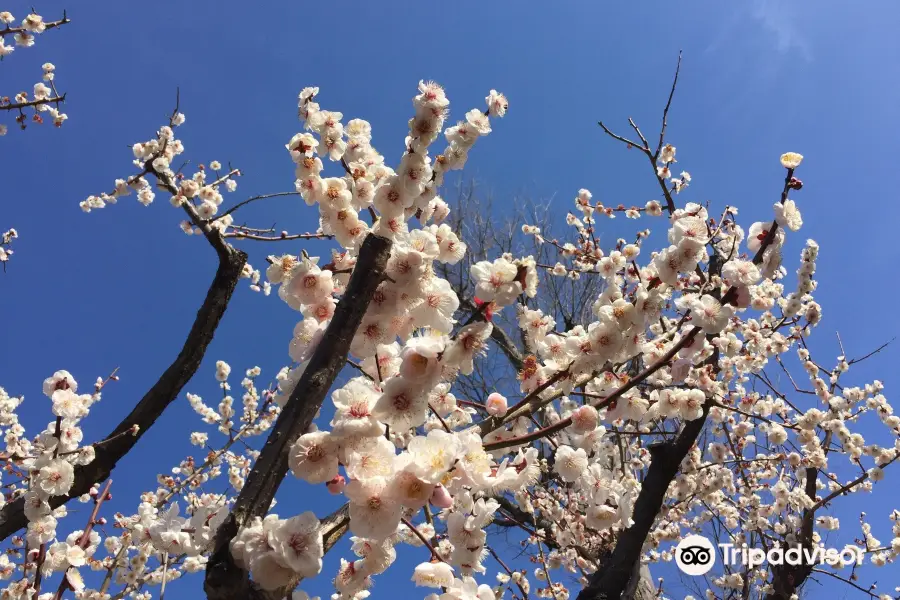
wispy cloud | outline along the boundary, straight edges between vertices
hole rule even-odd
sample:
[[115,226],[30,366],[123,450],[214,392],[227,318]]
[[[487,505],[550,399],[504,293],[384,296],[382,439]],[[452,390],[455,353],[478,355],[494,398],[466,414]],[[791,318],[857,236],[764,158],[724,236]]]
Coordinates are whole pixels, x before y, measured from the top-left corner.
[[796,53],[806,61],[812,61],[812,52],[808,41],[797,26],[798,19],[795,6],[790,3],[779,0],[757,0],[753,3],[751,14],[770,35],[774,38],[776,50],[780,53]]
[[783,81],[784,74],[800,63],[810,63],[813,59],[813,46],[811,42],[810,29],[802,11],[812,10],[808,2],[789,0],[746,0],[740,4],[721,5],[721,14],[713,15],[717,26],[711,30],[711,38],[705,50],[712,64],[716,66],[716,85],[709,90],[720,119],[726,119],[751,114],[761,105],[757,96]]
[[739,47],[746,49],[753,47],[753,52],[757,57],[760,49],[768,50],[770,54],[779,55],[791,54],[793,58],[799,57],[808,62],[813,60],[812,48],[808,39],[800,27],[801,19],[796,5],[782,0],[752,0],[743,5],[742,9],[730,11],[716,23],[715,33],[704,52],[717,53],[726,48],[735,49],[735,40],[741,40]]

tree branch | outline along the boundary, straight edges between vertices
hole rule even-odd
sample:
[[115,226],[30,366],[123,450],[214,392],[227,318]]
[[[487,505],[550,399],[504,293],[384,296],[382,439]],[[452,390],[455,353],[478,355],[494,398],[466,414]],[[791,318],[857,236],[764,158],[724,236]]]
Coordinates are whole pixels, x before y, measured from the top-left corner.
[[[12,27],[8,25],[5,29],[0,29],[0,38],[18,33],[30,33],[24,26],[16,27]],[[68,18],[64,9],[62,19],[55,21],[45,23],[45,31],[60,27],[71,22],[71,19]]]
[[392,246],[391,240],[369,233],[360,249],[358,261],[332,319],[272,430],[228,517],[217,532],[214,550],[207,567],[204,589],[211,600],[231,600],[252,598],[256,593],[247,573],[235,564],[230,553],[230,543],[241,527],[253,517],[266,514],[278,488],[287,473],[289,448],[308,429],[333,383],[346,362],[350,345],[377,287],[381,283]]
[[[57,507],[88,492],[94,484],[104,480],[108,477],[119,460],[131,450],[143,434],[149,429],[197,371],[219,323],[224,314],[248,256],[243,252],[227,247],[224,258],[221,253],[217,272],[180,353],[175,360],[129,414],[106,438],[107,443],[95,445],[96,459],[89,464],[77,467],[75,471],[75,482],[68,495],[54,497],[49,500],[51,507]],[[0,539],[5,539],[28,524],[24,511],[24,500],[20,498],[4,506],[0,512]],[[130,433],[136,426],[138,431]]]
[[213,220],[219,220],[232,213],[244,206],[255,201],[269,198],[287,196],[300,195],[300,193],[295,191],[293,192],[282,192],[260,195],[255,196],[241,202],[230,208],[220,215],[219,215]]
[[39,99],[18,103],[0,103],[0,110],[14,110],[46,104],[65,102],[66,94],[64,94],[41,99]]
[[610,558],[604,563],[603,568],[593,574],[587,586],[579,594],[576,600],[620,599],[632,576],[635,563],[639,560],[644,543],[660,510],[670,483],[678,472],[682,459],[690,450],[703,428],[710,405],[705,403],[702,417],[687,423],[674,441],[650,445],[651,463],[633,509],[633,525],[620,534]]
[[667,117],[673,99],[677,84],[682,58],[682,52],[679,51],[678,59],[675,73],[669,96],[663,112],[662,124],[657,148],[653,156],[655,162],[658,158],[661,152],[664,142],[665,134],[667,127]]
[[[497,345],[509,359],[513,367],[517,372],[522,370],[524,359],[521,352],[507,333],[495,323],[493,323],[491,337]],[[474,314],[478,309],[470,300],[466,299],[461,302],[463,306]]]
[[[616,401],[651,375],[668,364],[681,349],[690,343],[700,331],[700,327],[694,327],[689,331],[655,363],[647,367],[623,385],[604,398],[592,404],[597,409],[603,408]],[[551,400],[539,398],[539,394],[555,382],[552,377],[528,396],[522,402],[511,408],[501,420],[494,417],[487,418],[479,424],[482,436],[496,429],[501,425],[525,414],[531,414],[538,408]],[[553,434],[566,428],[573,422],[570,416],[549,426],[529,433],[519,437],[504,439],[496,442],[490,442],[484,445],[485,449],[491,451],[525,444]],[[597,374],[592,374],[588,380],[576,383],[576,388],[584,385]],[[551,398],[563,395],[559,393]],[[531,402],[535,396],[537,401]]]

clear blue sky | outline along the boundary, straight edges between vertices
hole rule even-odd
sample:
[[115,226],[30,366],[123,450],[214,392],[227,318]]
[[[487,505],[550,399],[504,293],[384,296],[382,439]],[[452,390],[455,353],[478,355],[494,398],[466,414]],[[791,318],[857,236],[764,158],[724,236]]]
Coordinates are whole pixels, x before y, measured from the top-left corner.
[[[681,82],[670,116],[669,140],[678,147],[679,167],[691,172],[695,183],[678,199],[738,205],[742,224],[770,217],[783,174],[777,158],[783,151],[801,151],[803,230],[786,245],[786,263],[791,270],[807,236],[821,243],[818,295],[826,319],[815,336],[822,361],[831,365],[835,329],[841,332],[849,355],[860,355],[898,333],[895,311],[897,249],[896,146],[900,125],[898,5],[892,1],[844,2],[833,0],[657,3],[607,2],[304,3],[159,2],[53,2],[35,6],[48,20],[56,19],[66,7],[73,22],[4,61],[0,92],[10,96],[39,80],[41,63],[52,60],[70,119],[61,130],[35,126],[0,139],[0,229],[16,226],[21,236],[7,274],[0,277],[1,384],[13,395],[25,394],[24,419],[33,434],[50,419],[49,405],[40,392],[41,381],[56,369],[67,368],[85,385],[119,366],[122,381],[109,389],[99,410],[84,423],[86,440],[100,439],[130,408],[176,355],[215,270],[215,256],[202,240],[184,236],[176,226],[182,215],[161,198],[147,209],[131,198],[87,216],[77,206],[87,195],[109,190],[115,178],[130,175],[130,144],[150,138],[172,108],[177,86],[187,121],[180,133],[192,162],[229,161],[244,171],[236,198],[293,189],[293,168],[283,146],[297,130],[296,95],[303,86],[321,86],[321,106],[372,122],[375,146],[390,159],[400,152],[418,79],[433,79],[446,86],[455,118],[480,105],[491,87],[508,94],[511,112],[474,151],[467,170],[494,191],[499,208],[518,192],[555,199],[563,215],[578,189],[586,186],[607,203],[642,204],[659,193],[643,159],[603,136],[596,123],[601,118],[624,132],[632,115],[648,134],[656,131],[679,48],[685,51]],[[242,282],[190,391],[215,398],[214,361],[223,358],[238,372],[256,364],[270,377],[287,361],[287,346],[297,315],[279,300],[251,293]],[[186,436],[203,427],[182,396],[114,475],[115,509],[131,513],[141,490],[154,488],[156,471],[164,472],[192,450]],[[256,225],[314,230],[314,212],[297,199],[281,198],[246,214]],[[879,376],[893,397],[895,348],[857,369],[858,383]],[[405,547],[395,573],[379,579],[374,594],[407,589],[408,566],[426,558]],[[865,505],[884,542],[892,503],[888,482]],[[309,509],[325,515],[335,504],[329,497],[302,501],[281,494],[283,514]],[[307,590],[326,597],[343,545],[327,557],[325,571]],[[252,264],[264,267],[264,255],[300,247],[250,246]],[[195,597],[198,577],[171,588],[170,597]],[[30,3],[8,0],[0,6],[23,18]],[[635,228],[620,218],[609,231],[610,239]],[[855,533],[853,510],[843,515],[846,534]],[[882,588],[898,574],[876,572]],[[811,584],[814,597],[826,597],[822,587]]]

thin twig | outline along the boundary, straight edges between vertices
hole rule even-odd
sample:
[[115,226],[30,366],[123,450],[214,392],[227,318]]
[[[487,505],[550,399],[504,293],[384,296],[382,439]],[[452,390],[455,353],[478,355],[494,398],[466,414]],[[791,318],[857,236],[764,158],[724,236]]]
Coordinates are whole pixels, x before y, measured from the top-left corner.
[[682,57],[682,52],[679,51],[678,59],[675,74],[668,99],[663,114],[662,125],[660,133],[658,145],[653,157],[655,162],[657,160],[661,152],[664,143],[664,139],[667,126],[667,117],[674,95],[678,79]]
[[446,562],[437,552],[436,550],[425,536],[406,518],[401,518],[401,522],[411,530],[430,551],[434,558],[441,562]]
[[880,346],[874,350],[863,356],[858,358],[853,359],[848,362],[848,365],[852,365],[856,363],[861,362],[880,352],[881,351],[894,341],[895,341],[896,337],[895,337]]
[[252,197],[237,204],[215,218],[214,220],[219,220],[228,215],[231,214],[240,208],[254,201],[276,197],[299,195],[301,194],[295,191],[293,192],[282,192],[260,195]]
[[649,149],[645,148],[639,144],[633,141],[614,133],[606,127],[606,126],[602,121],[598,121],[598,125],[610,136],[617,140],[622,142],[626,144],[630,147],[634,147],[637,148],[649,156],[651,156]]

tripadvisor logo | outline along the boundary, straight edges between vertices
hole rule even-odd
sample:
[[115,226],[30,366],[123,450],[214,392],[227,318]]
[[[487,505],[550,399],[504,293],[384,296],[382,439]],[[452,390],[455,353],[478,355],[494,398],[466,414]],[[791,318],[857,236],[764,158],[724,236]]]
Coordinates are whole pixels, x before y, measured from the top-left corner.
[[681,571],[688,575],[695,576],[703,575],[710,571],[715,564],[716,554],[714,546],[707,538],[697,535],[691,535],[682,539],[675,550],[675,558],[677,565]]
[[[865,551],[855,546],[849,545],[841,550],[826,548],[821,544],[812,548],[794,547],[786,548],[776,547],[765,551],[759,548],[750,548],[745,545],[739,546],[728,543],[718,544],[723,558],[723,563],[727,565],[741,565],[753,568],[766,562],[771,565],[827,564],[833,566],[862,565]],[[716,548],[707,538],[697,535],[690,535],[681,540],[675,550],[676,564],[683,573],[693,576],[703,575],[710,571],[716,562]]]

